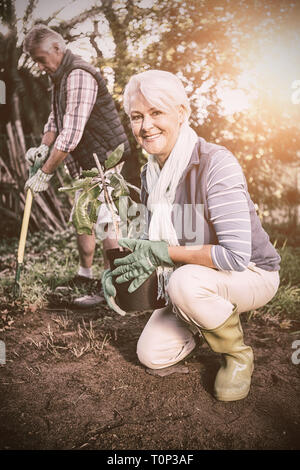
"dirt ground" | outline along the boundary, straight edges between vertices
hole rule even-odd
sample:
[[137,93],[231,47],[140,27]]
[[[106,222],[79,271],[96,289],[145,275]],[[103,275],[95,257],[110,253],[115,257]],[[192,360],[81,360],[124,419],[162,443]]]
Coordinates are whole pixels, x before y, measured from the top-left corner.
[[200,339],[198,347],[176,373],[163,377],[150,375],[139,363],[135,352],[137,340],[151,312],[121,317],[102,306],[91,311],[52,310],[19,312],[13,316],[14,321],[0,336],[6,346],[6,364],[0,366],[0,449],[47,449],[166,450],[227,449],[300,449],[300,366],[292,362],[292,342],[300,338],[300,333],[290,334],[300,329],[298,324],[294,323],[292,329],[285,329],[254,316],[249,322],[244,314],[242,320],[246,343],[253,347],[256,362],[250,395],[242,401],[226,403],[216,401],[212,395],[213,381],[221,358],[211,351]]

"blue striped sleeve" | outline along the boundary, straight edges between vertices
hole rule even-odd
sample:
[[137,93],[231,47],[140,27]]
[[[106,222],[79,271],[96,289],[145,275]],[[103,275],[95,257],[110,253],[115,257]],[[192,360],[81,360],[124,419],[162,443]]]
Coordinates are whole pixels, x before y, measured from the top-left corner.
[[246,194],[246,186],[244,176],[241,168],[236,158],[230,152],[220,151],[212,157],[208,171],[207,184],[208,209],[210,218],[215,230],[219,244],[212,247],[212,259],[215,266],[220,270],[242,271],[246,269],[251,259],[251,225],[249,209]]

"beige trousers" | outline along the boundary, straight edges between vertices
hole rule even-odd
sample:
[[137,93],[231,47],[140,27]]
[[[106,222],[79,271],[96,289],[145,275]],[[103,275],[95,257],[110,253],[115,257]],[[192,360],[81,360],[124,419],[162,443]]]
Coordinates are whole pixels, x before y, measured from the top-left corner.
[[259,308],[269,302],[275,294],[279,285],[279,271],[269,272],[259,268],[251,263],[246,270],[241,272],[231,271],[220,271],[200,265],[185,265],[175,270],[170,279],[168,287],[168,291],[172,304],[164,308],[155,310],[146,325],[139,339],[137,346],[137,354],[141,363],[152,369],[158,369],[170,366],[175,364],[187,356],[194,348],[196,343],[194,337],[201,327],[205,329],[217,328],[231,315],[235,303],[239,313]]

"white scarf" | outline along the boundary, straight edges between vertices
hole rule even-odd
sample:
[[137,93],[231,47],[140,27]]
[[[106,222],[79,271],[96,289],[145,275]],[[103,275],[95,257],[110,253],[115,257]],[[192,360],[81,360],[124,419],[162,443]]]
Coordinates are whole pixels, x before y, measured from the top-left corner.
[[[164,240],[170,245],[175,246],[179,244],[176,232],[172,222],[171,213],[178,183],[182,174],[189,162],[198,137],[194,130],[190,126],[186,120],[182,125],[176,142],[162,169],[161,170],[156,159],[153,155],[149,155],[146,175],[147,187],[149,195],[147,205],[148,210],[151,211],[152,215],[148,233],[150,241],[159,241]],[[157,271],[159,282],[159,293],[158,298],[163,297],[167,300],[166,285],[174,268],[163,268],[159,267]]]

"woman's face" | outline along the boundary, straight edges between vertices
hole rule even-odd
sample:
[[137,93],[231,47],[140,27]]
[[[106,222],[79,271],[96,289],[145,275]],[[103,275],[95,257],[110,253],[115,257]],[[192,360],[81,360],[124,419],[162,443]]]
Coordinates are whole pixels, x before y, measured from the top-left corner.
[[130,100],[130,116],[132,131],[138,143],[150,154],[155,156],[161,168],[172,151],[180,131],[180,126],[184,120],[184,113],[182,107],[178,107],[178,110],[170,110],[166,111],[155,107],[147,101],[141,92],[137,92]]

